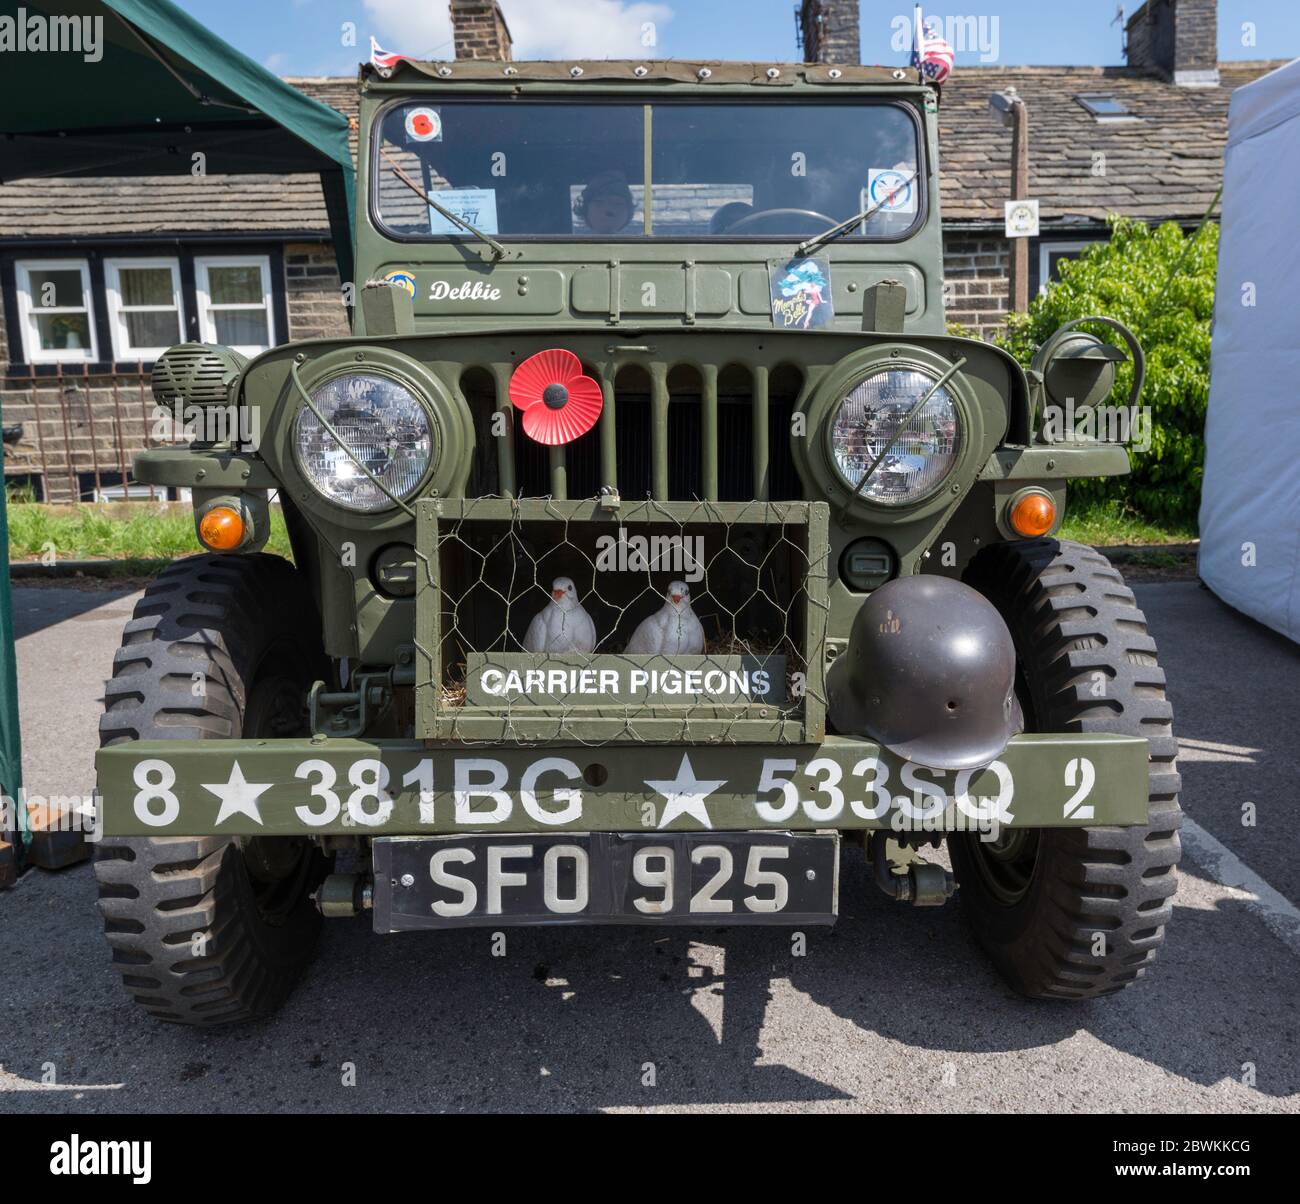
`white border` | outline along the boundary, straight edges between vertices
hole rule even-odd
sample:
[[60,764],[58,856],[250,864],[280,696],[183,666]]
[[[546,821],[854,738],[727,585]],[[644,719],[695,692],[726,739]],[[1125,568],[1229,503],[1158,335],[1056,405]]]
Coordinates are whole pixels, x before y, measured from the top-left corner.
[[[90,363],[98,360],[98,349],[95,311],[88,259],[21,259],[15,262],[15,281],[18,312],[26,363]],[[91,346],[78,350],[42,350],[35,318],[39,314],[87,313]],[[34,305],[31,290],[31,271],[70,270],[75,268],[80,272],[82,283],[82,307],[44,307]]]
[[203,256],[195,258],[195,281],[200,337],[206,343],[218,343],[209,292],[209,268],[219,266],[241,266],[256,265],[260,269],[263,293],[263,303],[221,304],[218,308],[222,310],[246,309],[251,310],[265,309],[268,339],[267,345],[234,345],[232,349],[248,356],[258,355],[277,343],[272,299],[269,256],[249,255]]
[[120,284],[120,271],[141,268],[167,268],[171,274],[173,303],[171,307],[160,305],[129,306],[129,312],[168,312],[173,309],[177,316],[178,342],[185,342],[185,316],[183,311],[179,263],[177,258],[123,258],[105,259],[105,285],[108,316],[115,360],[155,360],[166,350],[167,346],[147,347],[131,347],[129,340],[129,329],[126,319],[128,310],[123,306]]

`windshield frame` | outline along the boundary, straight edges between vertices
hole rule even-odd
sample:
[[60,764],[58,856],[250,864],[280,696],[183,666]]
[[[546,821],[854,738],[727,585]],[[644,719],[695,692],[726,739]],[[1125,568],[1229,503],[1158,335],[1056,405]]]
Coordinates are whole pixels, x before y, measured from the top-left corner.
[[[928,224],[930,167],[925,126],[916,106],[902,99],[885,95],[865,95],[753,97],[732,92],[708,96],[654,96],[588,92],[582,98],[584,102],[635,107],[670,105],[724,105],[742,102],[776,107],[813,106],[895,107],[904,111],[913,124],[917,149],[917,212],[913,224],[900,233],[884,236],[844,235],[826,246],[866,247],[902,243],[915,237]],[[381,157],[383,123],[391,111],[402,106],[421,103],[552,104],[575,104],[575,95],[550,92],[513,95],[473,93],[456,95],[441,91],[434,93],[405,93],[383,103],[375,112],[369,127],[367,209],[373,228],[387,240],[403,244],[425,246],[458,246],[475,238],[467,232],[433,234],[407,234],[390,229],[380,214],[378,179],[385,169]],[[676,245],[744,246],[796,244],[804,239],[799,235],[676,235],[500,234],[495,236],[507,245],[641,246]]]

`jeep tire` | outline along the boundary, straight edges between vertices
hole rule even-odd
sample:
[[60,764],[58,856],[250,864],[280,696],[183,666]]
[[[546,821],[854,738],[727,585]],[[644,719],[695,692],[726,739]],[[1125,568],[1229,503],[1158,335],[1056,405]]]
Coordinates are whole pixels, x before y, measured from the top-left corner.
[[[315,845],[295,837],[155,836],[103,838],[94,861],[106,936],[123,983],[138,1004],[160,1021],[208,1027],[262,1017],[279,1007],[312,957],[322,920],[311,896],[328,867]],[[259,554],[239,556],[201,555],[174,563],[150,584],[127,625],[105,692],[105,712],[100,722],[101,747],[129,740],[212,740],[306,735],[305,703],[308,687],[325,673],[314,604],[294,566],[279,557]]]
[[1028,731],[1109,732],[1146,737],[1150,741],[1147,826],[1009,830],[995,842],[981,842],[977,833],[948,837],[963,908],[978,939],[1013,989],[1031,998],[1080,1000],[1112,993],[1132,984],[1153,962],[1171,916],[1180,853],[1177,752],[1165,682],[1144,617],[1118,571],[1100,553],[1080,544],[1045,539],[991,546],[975,557],[964,578],[997,606],[1011,630],[1017,650],[1019,692]]

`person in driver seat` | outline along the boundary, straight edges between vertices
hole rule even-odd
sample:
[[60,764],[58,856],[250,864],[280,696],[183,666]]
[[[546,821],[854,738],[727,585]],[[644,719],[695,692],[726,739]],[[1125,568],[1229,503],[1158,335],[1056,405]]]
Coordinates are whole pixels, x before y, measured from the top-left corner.
[[632,219],[635,207],[630,189],[623,174],[615,170],[600,172],[589,181],[574,208],[574,214],[596,235],[610,235],[622,232]]

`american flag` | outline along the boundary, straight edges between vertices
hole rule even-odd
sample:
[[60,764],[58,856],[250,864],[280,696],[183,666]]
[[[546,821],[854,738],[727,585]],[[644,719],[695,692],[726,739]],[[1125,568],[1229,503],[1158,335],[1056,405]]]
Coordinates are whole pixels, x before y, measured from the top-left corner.
[[386,73],[390,71],[401,61],[409,61],[409,56],[384,51],[373,36],[370,36],[370,61],[373,66]]
[[914,43],[911,61],[912,66],[921,72],[925,79],[937,85],[943,84],[951,73],[954,62],[954,52],[951,45],[943,38],[938,21],[934,18],[922,19],[921,8],[918,4],[915,10]]

